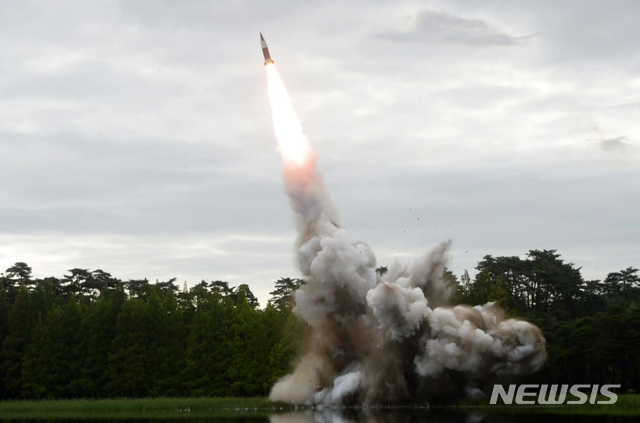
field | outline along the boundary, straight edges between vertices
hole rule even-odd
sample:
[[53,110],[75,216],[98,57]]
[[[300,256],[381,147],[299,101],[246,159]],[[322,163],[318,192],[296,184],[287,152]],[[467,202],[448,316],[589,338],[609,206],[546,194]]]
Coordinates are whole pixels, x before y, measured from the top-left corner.
[[[0,419],[27,418],[122,418],[156,417],[160,418],[173,417],[228,417],[267,416],[274,413],[290,411],[295,407],[274,403],[265,398],[165,398],[143,399],[24,401],[8,401],[0,402]],[[640,416],[640,395],[622,395],[614,405],[593,405],[589,404],[557,406],[519,406],[489,405],[483,402],[477,403],[463,401],[454,406],[432,404],[430,408],[440,408],[464,413],[474,411],[491,414],[534,414],[599,415]]]
[[132,418],[141,417],[195,417],[208,416],[212,417],[241,416],[263,416],[288,409],[283,406],[271,402],[265,398],[169,398],[133,399],[75,400],[28,401],[6,401],[0,402],[0,419],[15,418]]

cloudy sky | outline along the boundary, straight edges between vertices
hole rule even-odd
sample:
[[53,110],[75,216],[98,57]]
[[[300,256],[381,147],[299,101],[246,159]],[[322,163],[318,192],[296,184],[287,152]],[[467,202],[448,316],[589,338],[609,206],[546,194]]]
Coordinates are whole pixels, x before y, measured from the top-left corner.
[[0,0],[0,219],[0,271],[17,261],[27,261],[37,276],[62,275],[70,268],[104,269],[121,278],[177,279],[193,284],[205,279],[249,284],[264,304],[276,278],[299,275],[294,263],[292,218],[281,185],[281,163],[275,147],[258,33],[262,30],[307,134],[318,151],[327,184],[341,212],[343,227],[372,246],[381,265],[414,257],[442,240],[453,240],[452,268],[457,275],[472,268],[485,255],[524,255],[529,249],[556,249],[568,261],[582,267],[585,278],[602,279],[609,272],[640,265],[640,8],[638,1],[529,2],[423,1],[147,1],[37,2]]

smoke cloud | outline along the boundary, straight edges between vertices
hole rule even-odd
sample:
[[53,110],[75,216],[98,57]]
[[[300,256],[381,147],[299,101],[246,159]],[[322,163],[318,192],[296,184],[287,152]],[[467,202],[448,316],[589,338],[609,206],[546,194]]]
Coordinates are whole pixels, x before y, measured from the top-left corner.
[[[285,191],[289,197],[299,235],[296,246],[298,262],[306,284],[296,292],[294,313],[308,324],[310,331],[309,341],[297,360],[293,372],[277,382],[269,393],[271,400],[303,405],[335,405],[415,402],[437,396],[477,392],[483,381],[531,373],[539,369],[546,359],[545,340],[537,326],[523,321],[506,318],[496,305],[446,307],[453,290],[443,279],[450,243],[442,243],[410,264],[394,263],[382,277],[376,273],[376,258],[369,246],[353,239],[339,225],[337,210],[331,201],[317,166],[317,156],[303,134],[287,95],[274,67],[269,65],[270,94],[280,151],[283,157]],[[289,160],[287,145],[304,145],[304,157]],[[277,132],[286,133],[289,120],[296,135],[283,142]],[[283,120],[280,109],[286,109],[289,115]]]

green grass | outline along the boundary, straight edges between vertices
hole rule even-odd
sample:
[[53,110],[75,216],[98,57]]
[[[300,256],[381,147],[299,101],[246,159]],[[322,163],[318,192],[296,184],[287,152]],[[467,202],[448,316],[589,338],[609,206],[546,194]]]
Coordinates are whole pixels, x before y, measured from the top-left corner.
[[[618,401],[614,404],[592,404],[570,405],[566,404],[558,406],[556,405],[537,405],[533,406],[517,405],[489,405],[487,400],[474,402],[465,400],[458,403],[454,408],[459,411],[472,410],[479,410],[490,413],[519,414],[535,413],[548,414],[589,415],[640,416],[640,395],[625,394],[627,395],[618,395]],[[607,400],[603,396],[602,400]]]
[[124,418],[147,417],[195,417],[208,416],[215,417],[238,416],[262,416],[289,409],[286,405],[274,403],[265,398],[171,398],[125,399],[81,400],[6,401],[0,402],[0,419],[57,417],[62,418]]
[[[0,402],[0,420],[6,420],[32,418],[92,418],[167,418],[218,417],[222,418],[233,417],[261,417],[284,411],[291,411],[293,407],[271,402],[265,398],[163,398],[141,399],[85,400],[4,401]],[[640,416],[640,395],[619,395],[616,404],[610,405],[585,404],[579,405],[545,406],[489,405],[487,400],[478,402],[462,401],[454,406],[437,407],[434,403],[431,408],[439,408],[461,412],[479,411],[490,414],[556,414]]]

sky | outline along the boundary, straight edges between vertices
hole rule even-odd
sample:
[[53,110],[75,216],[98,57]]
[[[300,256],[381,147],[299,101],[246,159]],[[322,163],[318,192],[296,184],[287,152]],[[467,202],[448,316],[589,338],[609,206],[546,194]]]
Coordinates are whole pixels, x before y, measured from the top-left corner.
[[264,305],[277,278],[301,276],[295,265],[295,234],[281,182],[281,167],[271,120],[259,35],[262,31],[306,133],[319,155],[326,183],[341,213],[341,223],[355,239],[368,242],[376,253],[379,265],[411,260],[441,241],[453,240],[450,268],[458,275],[473,268],[484,255],[524,256],[530,249],[553,249],[581,269],[585,279],[603,279],[609,272],[640,265],[640,29],[640,2],[544,1],[529,2],[469,1],[100,1],[0,1],[0,199],[0,271],[19,261],[28,262],[35,276],[63,276],[71,268],[103,269],[122,279],[167,280],[175,276],[179,284],[223,279],[233,285],[247,283]]

